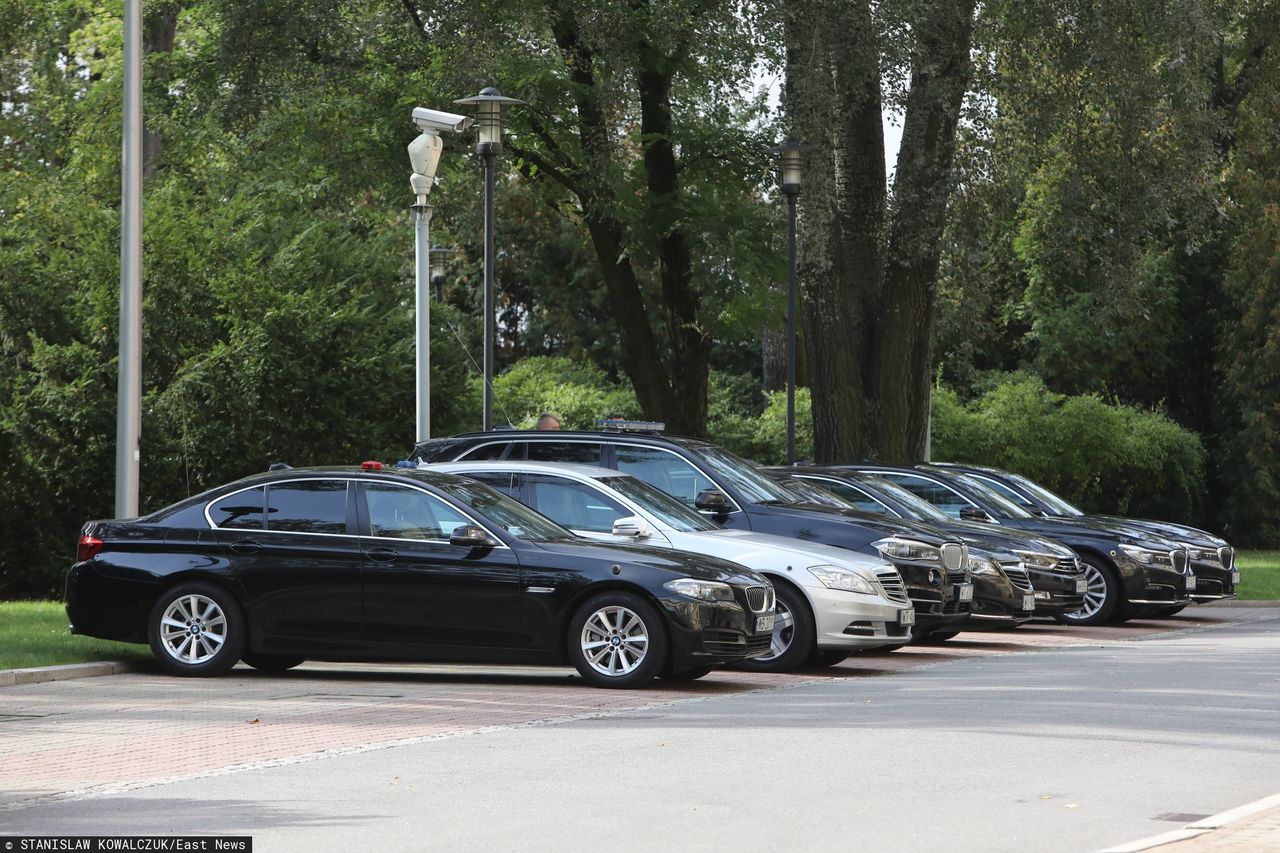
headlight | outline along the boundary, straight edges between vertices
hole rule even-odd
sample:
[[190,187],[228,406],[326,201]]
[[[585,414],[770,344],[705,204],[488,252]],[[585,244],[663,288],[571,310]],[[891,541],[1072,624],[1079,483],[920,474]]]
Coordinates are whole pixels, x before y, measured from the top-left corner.
[[998,576],[1000,572],[995,562],[985,555],[978,555],[970,554],[967,560],[967,565],[970,571],[973,575],[984,576]]
[[923,542],[895,537],[889,537],[874,542],[873,546],[887,559],[908,562],[940,562],[941,555],[938,547]]
[[665,583],[664,588],[676,593],[696,599],[707,601],[734,601],[733,589],[727,584],[719,582],[701,580],[690,578],[678,578]]
[[1136,545],[1131,545],[1120,543],[1118,549],[1133,561],[1146,565],[1172,568],[1172,558],[1169,551],[1152,549]]
[[879,594],[878,590],[868,581],[852,571],[844,570],[831,566],[814,566],[807,570],[816,577],[829,589],[873,595]]
[[1056,569],[1060,560],[1055,556],[1050,554],[1019,550],[1012,552],[1021,559],[1027,567],[1041,569]]

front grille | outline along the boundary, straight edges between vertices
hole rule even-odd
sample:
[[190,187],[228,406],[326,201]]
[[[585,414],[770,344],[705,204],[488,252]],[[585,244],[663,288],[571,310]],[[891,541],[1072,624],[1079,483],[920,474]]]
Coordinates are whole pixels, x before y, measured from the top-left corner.
[[949,573],[958,570],[962,570],[965,562],[965,549],[963,545],[955,543],[945,543],[940,548],[942,563]]
[[774,592],[772,587],[760,586],[746,588],[747,601],[752,611],[758,613],[768,612],[774,610]]
[[1224,546],[1217,550],[1219,561],[1223,568],[1229,570],[1233,568],[1234,560],[1234,549],[1230,547]]
[[970,579],[968,571],[962,568],[957,570],[948,570],[947,575],[949,581],[953,584],[960,584],[968,582]]
[[1026,571],[1022,568],[1020,564],[1001,564],[1001,568],[1015,587],[1025,592],[1030,592],[1034,591],[1033,585]]
[[938,614],[944,612],[944,606],[941,594],[937,592],[913,588],[909,589],[911,603],[918,614]]
[[1053,572],[1071,577],[1078,576],[1081,572],[1081,567],[1078,557],[1065,557],[1060,559]]
[[1188,562],[1188,555],[1186,549],[1179,549],[1170,552],[1171,561],[1174,569],[1179,572],[1185,572]]
[[877,578],[888,599],[900,603],[905,603],[909,600],[903,580],[896,570],[877,572]]

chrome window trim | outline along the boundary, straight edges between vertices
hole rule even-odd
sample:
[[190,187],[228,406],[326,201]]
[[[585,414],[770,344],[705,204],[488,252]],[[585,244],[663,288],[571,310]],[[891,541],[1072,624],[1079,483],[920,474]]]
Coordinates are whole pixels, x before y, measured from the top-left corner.
[[[203,508],[203,514],[211,529],[227,531],[256,530],[260,533],[269,533],[312,536],[342,537],[351,538],[357,534],[343,533],[339,534],[329,533],[317,533],[301,531],[272,530],[266,527],[258,528],[247,528],[221,527],[213,523],[209,510],[213,504],[242,493],[261,487],[266,489],[273,485],[279,485],[298,482],[343,482],[348,490],[354,481],[351,477],[340,476],[336,477],[295,478],[273,481],[256,483],[222,495],[206,503]],[[344,519],[346,497],[344,494]]]
[[711,483],[715,484],[733,508],[725,513],[711,513],[699,510],[695,507],[689,507],[700,513],[714,517],[721,514],[727,515],[742,511],[735,500],[727,493],[714,477],[710,476],[700,466],[668,448],[650,445],[617,442],[612,444],[615,448],[613,470],[624,473],[617,465],[618,461],[616,451],[617,447],[637,448],[658,451],[669,454],[689,465]]
[[[972,508],[980,509],[975,503],[945,483],[915,472],[910,472],[887,470],[860,469],[882,476],[893,481],[890,475],[902,477],[910,477],[942,488],[951,493]],[[999,519],[993,516],[990,523],[999,524]]]

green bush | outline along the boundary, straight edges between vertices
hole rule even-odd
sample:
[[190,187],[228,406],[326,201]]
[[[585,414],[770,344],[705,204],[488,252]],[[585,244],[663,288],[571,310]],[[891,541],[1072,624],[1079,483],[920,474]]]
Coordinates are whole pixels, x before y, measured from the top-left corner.
[[[708,436],[711,441],[746,458],[765,464],[786,464],[786,391],[765,392],[754,377],[713,372],[709,383]],[[809,388],[798,388],[796,392],[796,459],[810,459],[813,455],[813,434]]]
[[560,419],[562,429],[595,429],[598,420],[616,411],[629,418],[641,418],[640,407],[629,384],[611,383],[604,372],[589,364],[560,357],[539,356],[525,359],[494,379],[495,403],[495,421],[507,420],[517,428],[529,429],[534,427],[538,416],[545,411],[553,413]]
[[1024,474],[1090,511],[1198,522],[1205,488],[1205,451],[1199,437],[1159,412],[1106,402],[1096,395],[1069,396],[1053,393],[1037,377],[1013,374],[967,405],[947,388],[934,391],[932,455],[933,459],[987,465]]

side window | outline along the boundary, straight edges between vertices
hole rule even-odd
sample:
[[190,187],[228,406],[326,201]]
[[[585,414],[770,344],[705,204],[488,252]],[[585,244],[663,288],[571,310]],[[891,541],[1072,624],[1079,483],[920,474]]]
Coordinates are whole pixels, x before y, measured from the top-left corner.
[[564,526],[572,529],[606,533],[611,532],[614,520],[634,514],[620,504],[591,487],[580,483],[551,476],[537,475],[527,475],[525,479],[531,506],[539,512]]
[[264,529],[265,487],[260,486],[216,500],[209,507],[209,515],[215,527],[235,529]]
[[461,475],[485,484],[519,501],[519,482],[516,474],[508,472],[466,472]]
[[364,488],[370,527],[370,535],[377,537],[424,541],[447,540],[455,528],[473,523],[466,516],[442,500],[418,490],[389,483],[365,483]]
[[617,470],[629,474],[675,497],[690,507],[694,507],[698,492],[717,487],[691,464],[679,456],[661,449],[648,447],[618,446],[615,450]]
[[560,462],[600,465],[602,444],[593,443],[558,441],[530,441],[527,445],[528,460],[533,461]]
[[346,534],[346,500],[347,482],[343,480],[311,480],[271,484],[268,489],[267,500],[267,529],[272,531],[332,534]]
[[1019,506],[1024,507],[1030,507],[1034,504],[1024,496],[1001,482],[974,473],[973,477],[984,485],[988,487],[1007,498]]
[[824,479],[819,481],[820,485],[838,495],[853,504],[857,509],[876,514],[889,514],[887,507],[875,499],[846,483]]
[[878,474],[902,486],[927,501],[952,518],[959,518],[961,508],[973,506],[969,501],[950,489],[933,481],[913,475],[894,472],[885,472]]
[[505,459],[523,459],[522,446],[524,442],[494,442],[496,443],[485,444],[459,456],[457,461],[487,461]]

